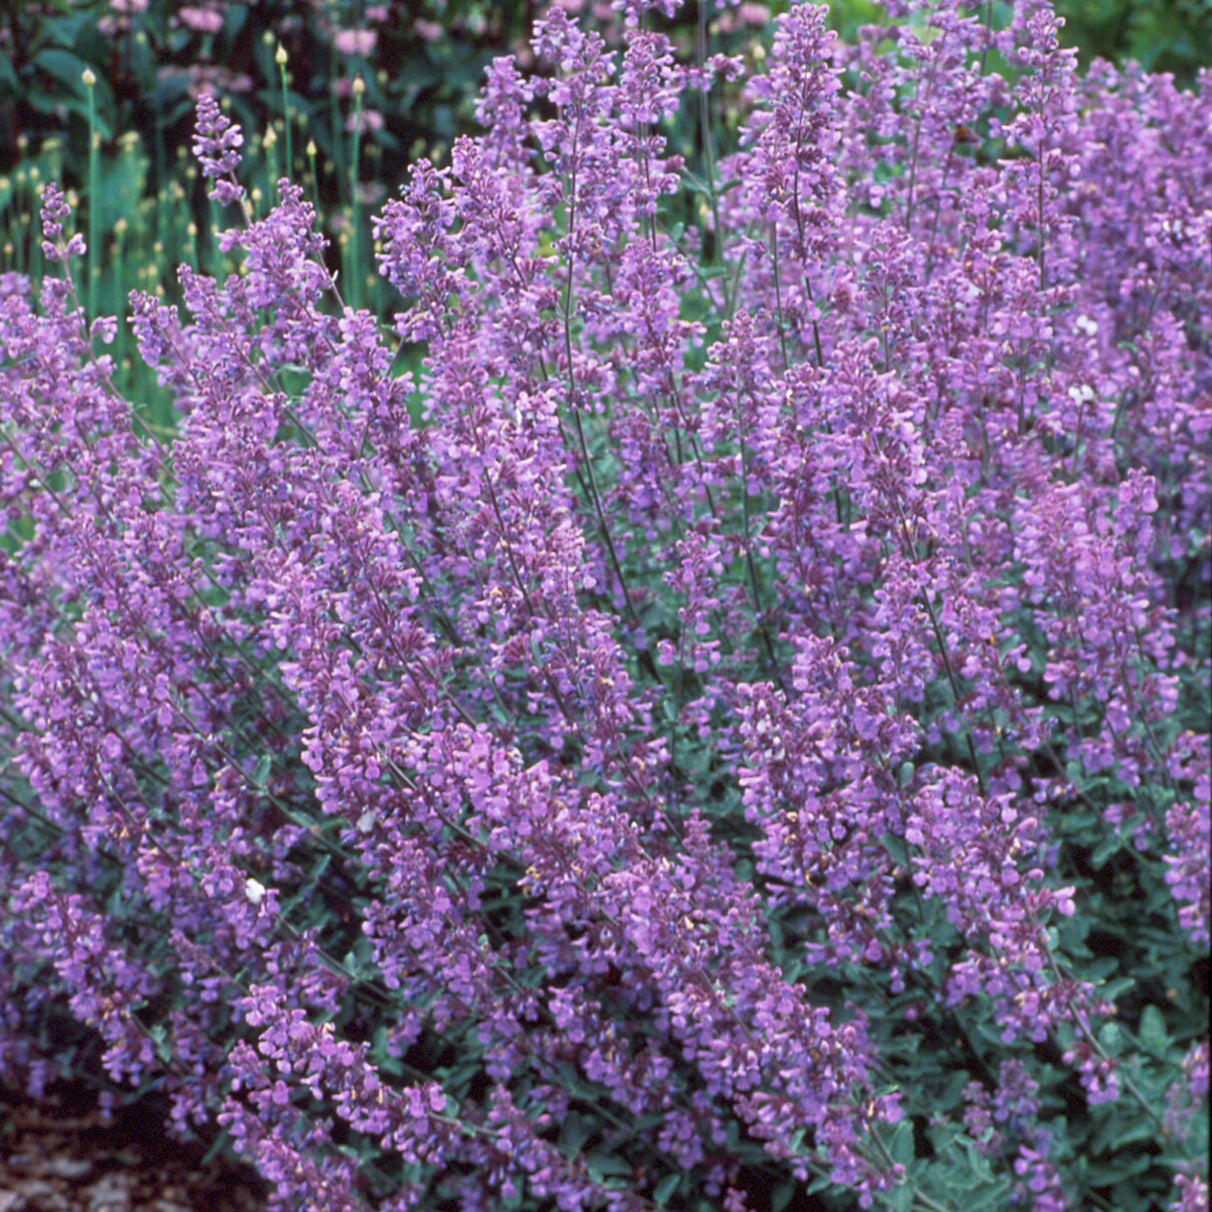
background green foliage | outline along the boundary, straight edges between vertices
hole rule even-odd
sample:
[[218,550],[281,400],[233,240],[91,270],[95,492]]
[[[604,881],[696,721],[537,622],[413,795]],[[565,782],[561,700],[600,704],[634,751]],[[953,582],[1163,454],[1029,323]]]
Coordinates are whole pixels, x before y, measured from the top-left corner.
[[[196,96],[207,88],[219,92],[232,115],[262,147],[249,149],[254,202],[267,206],[282,174],[305,184],[323,219],[346,300],[387,317],[396,305],[390,290],[372,270],[369,216],[401,183],[409,163],[424,155],[442,159],[457,135],[475,130],[474,102],[485,69],[495,56],[516,51],[526,61],[528,33],[543,0],[392,0],[374,7],[363,0],[272,0],[218,5],[222,21],[215,32],[199,32],[182,23],[176,0],[150,0],[145,11],[122,17],[107,0],[36,0],[10,6],[0,29],[0,269],[42,276],[37,191],[49,179],[63,183],[93,246],[84,301],[94,314],[124,315],[132,288],[175,295],[175,267],[183,262],[216,275],[226,271],[208,235],[226,223],[210,209],[190,157]],[[1190,83],[1199,65],[1212,62],[1212,0],[1064,0],[1058,5],[1081,56],[1133,57]],[[172,424],[158,387],[140,371],[123,327],[115,350],[118,382],[147,402],[149,420],[164,427]],[[874,0],[832,0],[832,22],[843,34],[884,17]],[[727,41],[713,34],[710,50],[745,48],[768,35],[726,13],[735,27]],[[698,5],[690,0],[674,24],[674,35],[692,55],[699,22]],[[343,54],[340,32],[371,28],[378,36],[370,54]],[[359,111],[350,86],[358,77],[365,83]],[[83,83],[86,68],[96,76],[92,91]],[[771,13],[785,9],[787,0],[772,0]],[[279,46],[286,54],[284,69],[275,61]]]
[[1098,56],[1115,61],[1134,58],[1148,71],[1173,73],[1180,83],[1190,84],[1201,67],[1212,65],[1212,0],[1065,0],[1056,6],[1066,19],[1066,42],[1078,48],[1083,67]]
[[[262,158],[262,196],[270,197],[278,174],[308,183],[339,249],[347,249],[357,223],[358,292],[368,277],[366,214],[399,184],[410,161],[427,154],[440,158],[456,136],[475,129],[474,100],[486,66],[499,53],[526,52],[527,33],[543,6],[540,0],[426,0],[369,5],[363,0],[267,0],[259,4],[223,3],[218,31],[202,33],[181,24],[175,0],[150,0],[146,11],[121,20],[107,0],[43,0],[12,5],[0,27],[0,268],[40,274],[36,232],[37,186],[52,177],[77,190],[82,218],[95,205],[89,229],[101,233],[103,266],[96,301],[100,309],[120,314],[128,290],[168,285],[174,265],[186,261],[217,269],[194,241],[210,228],[203,192],[189,159],[195,97],[204,87],[218,91],[247,132],[272,133]],[[1069,38],[1086,64],[1095,56],[1138,59],[1147,69],[1173,71],[1180,83],[1191,83],[1200,65],[1212,63],[1212,0],[1060,0]],[[832,0],[832,22],[844,34],[883,16],[874,0]],[[341,53],[337,31],[375,28],[377,43],[369,55]],[[675,35],[692,48],[699,17],[692,1],[675,22]],[[355,115],[349,87],[356,76],[365,82],[360,138],[351,136]],[[389,301],[377,283],[362,302],[383,310]],[[99,155],[90,189],[89,130],[95,133]],[[287,54],[286,82],[274,59],[280,44]],[[91,99],[82,78],[87,67],[97,78]],[[765,31],[744,27],[740,40],[757,41]],[[773,0],[771,12],[786,8],[786,0]]]

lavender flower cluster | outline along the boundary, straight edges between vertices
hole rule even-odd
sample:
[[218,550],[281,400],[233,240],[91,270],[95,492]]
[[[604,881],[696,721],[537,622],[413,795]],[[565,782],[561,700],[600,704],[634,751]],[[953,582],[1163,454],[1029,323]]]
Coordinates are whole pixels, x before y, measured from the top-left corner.
[[[177,405],[177,433],[162,441],[113,385],[113,319],[84,316],[71,276],[81,246],[61,190],[44,196],[45,251],[62,268],[33,301],[26,280],[0,278],[1,651],[0,1078],[37,1087],[57,1070],[47,1022],[73,1020],[103,1082],[162,1094],[182,1135],[218,1123],[287,1208],[777,1208],[801,1190],[833,1207],[1089,1207],[1073,1131],[1092,1122],[1130,1143],[1164,1130],[1171,1151],[1123,1180],[1175,1208],[1199,1206],[1208,1061],[1197,970],[1209,940],[1209,732],[1199,722],[1208,667],[1212,397],[1212,133],[1206,98],[1132,68],[1077,71],[1048,3],[1019,0],[1000,24],[949,1],[889,0],[886,21],[843,44],[809,3],[778,17],[770,50],[693,57],[659,30],[676,4],[625,0],[613,44],[556,7],[534,29],[535,75],[498,59],[478,102],[483,135],[459,140],[446,167],[422,161],[375,222],[378,267],[404,298],[392,329],[343,305],[303,189],[283,179],[276,207],[255,218],[238,179],[243,138],[212,97],[200,104],[196,152],[216,198],[244,218],[220,238],[240,268],[223,283],[181,267],[182,309],[144,293],[131,298],[139,351]],[[1130,893],[1168,957],[1169,1002],[1117,970],[1089,941],[1109,906]],[[420,370],[397,368],[423,342]]]

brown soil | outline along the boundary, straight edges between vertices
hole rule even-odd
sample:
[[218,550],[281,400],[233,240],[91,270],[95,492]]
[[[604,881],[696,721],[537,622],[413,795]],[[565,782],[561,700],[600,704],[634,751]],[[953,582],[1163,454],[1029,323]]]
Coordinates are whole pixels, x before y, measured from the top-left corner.
[[147,1108],[135,1107],[118,1112],[107,1122],[90,1095],[77,1090],[55,1091],[39,1102],[0,1089],[0,1212],[260,1212],[265,1202],[265,1187],[251,1170],[217,1158],[204,1162],[204,1148],[172,1140]]

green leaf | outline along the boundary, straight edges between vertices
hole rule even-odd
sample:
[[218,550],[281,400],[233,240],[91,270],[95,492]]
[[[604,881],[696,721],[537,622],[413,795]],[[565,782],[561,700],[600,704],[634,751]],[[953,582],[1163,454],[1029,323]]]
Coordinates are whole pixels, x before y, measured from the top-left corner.
[[[654,1202],[661,1207],[666,1206],[681,1180],[681,1175],[676,1173],[665,1176],[655,1187],[653,1195]],[[782,1212],[777,1207],[773,1212]]]
[[1101,869],[1113,857],[1128,846],[1128,839],[1116,833],[1108,835],[1094,850],[1091,859],[1092,865],[1097,869]]
[[105,159],[100,166],[100,189],[97,201],[100,231],[111,232],[120,218],[135,214],[140,200],[143,195],[148,166],[147,156],[136,151],[116,158]]
[[1152,1157],[1147,1153],[1135,1153],[1126,1155],[1120,1154],[1105,1163],[1091,1164],[1090,1175],[1092,1183],[1099,1186],[1107,1186],[1135,1178],[1149,1170],[1152,1164]]
[[70,91],[80,96],[84,96],[86,91],[83,81],[83,74],[88,64],[73,53],[57,47],[50,47],[44,49],[35,56],[33,63],[35,67],[53,78]]
[[1111,1153],[1119,1157],[1128,1146],[1153,1141],[1156,1137],[1156,1128],[1152,1121],[1146,1118],[1130,1119],[1125,1115],[1117,1115],[1092,1136],[1091,1151]]
[[909,1120],[903,1120],[895,1128],[889,1148],[890,1154],[895,1162],[907,1167],[913,1162],[915,1155],[915,1150],[913,1126]]
[[227,4],[224,10],[223,36],[230,42],[234,42],[248,22],[249,14],[249,6],[244,4]]
[[228,1151],[231,1145],[232,1138],[226,1129],[221,1129],[213,1142],[198,1164],[203,1167],[207,1165],[215,1158]]
[[258,759],[252,776],[252,780],[257,789],[262,791],[267,787],[268,778],[272,765],[272,757],[268,754],[263,754]]
[[576,1157],[581,1151],[586,1141],[592,1133],[591,1126],[584,1117],[575,1112],[570,1112],[565,1117],[561,1126],[559,1145],[561,1152],[570,1159]]
[[1100,997],[1107,1000],[1116,1001],[1125,993],[1136,988],[1139,980],[1135,977],[1122,977],[1109,981],[1099,989]]
[[880,840],[885,850],[894,861],[901,866],[908,866],[910,861],[907,841],[903,838],[891,833],[885,833]]
[[884,1196],[889,1208],[896,1212],[912,1212],[913,1205],[914,1189],[912,1184],[905,1182]]
[[586,1158],[586,1170],[592,1180],[596,1183],[602,1183],[607,1177],[611,1177],[631,1174],[631,1166],[624,1158],[611,1154],[601,1153]]
[[[46,98],[51,110],[59,105],[88,119],[87,89],[83,82],[83,73],[90,65],[75,53],[56,47],[47,47],[32,60],[34,67],[57,82],[67,94]],[[114,96],[109,84],[98,72],[94,87],[94,96],[96,129],[104,139],[110,139],[113,133]],[[36,90],[32,90],[31,95],[46,96]]]
[[1168,1049],[1170,1041],[1166,1029],[1164,1016],[1156,1005],[1151,1004],[1146,1006],[1142,1013],[1138,1035],[1142,1047],[1153,1056],[1164,1057]]

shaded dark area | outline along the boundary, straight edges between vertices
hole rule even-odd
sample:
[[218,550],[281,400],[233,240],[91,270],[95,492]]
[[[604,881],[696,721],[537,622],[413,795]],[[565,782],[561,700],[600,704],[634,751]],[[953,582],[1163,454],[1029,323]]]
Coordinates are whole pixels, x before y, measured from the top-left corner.
[[201,1212],[252,1212],[265,1204],[266,1186],[252,1170],[220,1156],[207,1159],[204,1146],[171,1140],[164,1132],[162,1109],[151,1099],[117,1111],[108,1122],[99,1110],[93,1093],[82,1085],[56,1085],[38,1102],[10,1090],[0,1089],[0,1208],[5,1212]]

